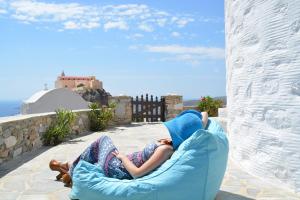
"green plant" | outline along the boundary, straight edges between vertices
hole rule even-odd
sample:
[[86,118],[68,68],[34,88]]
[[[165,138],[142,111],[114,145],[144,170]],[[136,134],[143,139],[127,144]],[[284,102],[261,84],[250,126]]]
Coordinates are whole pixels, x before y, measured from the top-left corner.
[[113,113],[114,113],[113,109],[115,108],[116,104],[112,103],[107,107],[103,107],[97,103],[92,103],[88,106],[91,110],[88,115],[90,122],[90,130],[93,131],[97,131],[104,130],[108,125],[109,121],[113,119]]
[[49,127],[46,131],[44,135],[42,137],[43,143],[46,145],[56,145],[64,141],[65,137],[69,135],[71,131],[71,127],[76,118],[76,114],[71,111],[66,110],[62,109],[58,109],[57,111],[56,109],[56,119],[51,123]]
[[82,83],[81,83],[77,85],[77,89],[79,87],[83,87],[86,86]]
[[216,99],[216,100],[209,96],[205,96],[207,97],[202,97],[199,103],[198,102],[198,107],[200,111],[204,112],[208,112],[208,115],[212,117],[214,117],[218,116],[218,108],[222,107],[223,105],[223,104],[222,100]]

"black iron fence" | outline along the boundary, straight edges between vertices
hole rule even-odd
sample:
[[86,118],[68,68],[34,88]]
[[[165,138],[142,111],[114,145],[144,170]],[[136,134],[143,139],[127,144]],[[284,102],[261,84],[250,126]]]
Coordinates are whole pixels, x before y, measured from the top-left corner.
[[152,95],[151,95],[149,100],[148,94],[146,94],[145,100],[143,95],[139,98],[137,95],[135,99],[132,96],[132,121],[135,122],[156,122],[160,121],[164,122],[165,120],[165,99],[161,96],[159,101],[157,95],[154,100]]

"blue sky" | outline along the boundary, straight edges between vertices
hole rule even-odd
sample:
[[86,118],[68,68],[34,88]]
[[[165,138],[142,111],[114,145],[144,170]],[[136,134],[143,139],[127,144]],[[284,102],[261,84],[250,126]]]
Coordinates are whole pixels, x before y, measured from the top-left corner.
[[103,82],[104,89],[114,95],[125,94],[133,96],[147,93],[160,96],[169,93],[182,94],[184,99],[197,99],[204,95],[219,96],[225,95],[226,76],[224,54],[224,0],[192,0],[176,1],[172,0],[156,1],[131,1],[119,0],[93,1],[87,0],[61,1],[31,0],[8,1],[0,0],[0,51],[1,55],[0,64],[1,71],[0,82],[0,100],[10,100],[15,99],[24,100],[28,98],[34,93],[44,88],[45,83],[52,89],[57,76],[64,70],[66,75],[77,76],[85,76],[94,75]]

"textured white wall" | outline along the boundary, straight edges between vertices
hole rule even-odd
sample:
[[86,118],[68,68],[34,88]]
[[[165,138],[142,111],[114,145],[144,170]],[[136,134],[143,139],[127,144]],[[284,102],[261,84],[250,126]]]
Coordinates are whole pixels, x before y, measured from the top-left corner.
[[243,167],[253,174],[296,191],[300,193],[300,0],[225,0],[226,57],[227,73],[228,131],[230,135],[231,155]]

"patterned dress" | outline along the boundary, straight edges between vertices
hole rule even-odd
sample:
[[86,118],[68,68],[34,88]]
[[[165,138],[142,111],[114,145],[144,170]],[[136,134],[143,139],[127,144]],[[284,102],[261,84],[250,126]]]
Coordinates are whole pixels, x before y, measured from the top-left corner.
[[[86,161],[92,164],[98,165],[100,169],[106,176],[115,178],[120,179],[131,179],[133,178],[123,165],[121,161],[112,154],[112,152],[117,150],[112,141],[108,136],[102,136],[85,149],[85,150],[72,164],[69,170],[69,174],[73,177],[73,171],[78,162],[82,160]],[[135,166],[139,167],[151,157],[155,150],[159,146],[155,143],[151,143],[145,147],[142,151],[132,153],[127,155],[128,159],[132,161]]]

